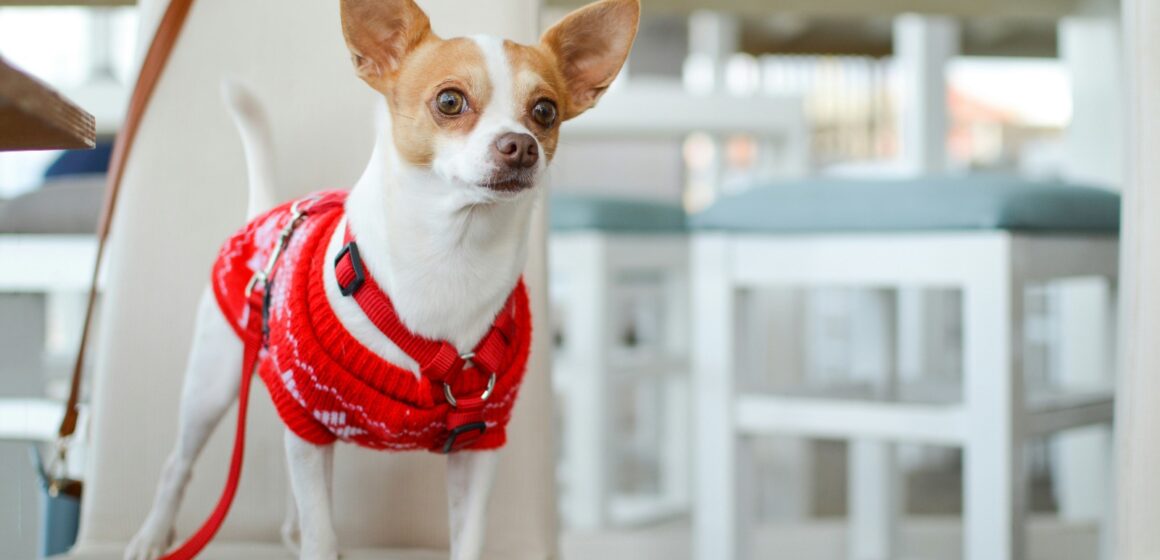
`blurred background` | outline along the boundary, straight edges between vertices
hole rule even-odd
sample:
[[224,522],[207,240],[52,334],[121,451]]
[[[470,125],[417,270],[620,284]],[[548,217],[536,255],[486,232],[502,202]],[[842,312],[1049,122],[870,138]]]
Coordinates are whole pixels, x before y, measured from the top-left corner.
[[[1092,559],[1102,557],[1101,523],[1107,518],[1115,311],[1115,242],[1126,155],[1120,7],[1116,0],[926,2],[645,0],[640,32],[626,69],[596,111],[566,126],[551,173],[549,259],[562,558],[853,558]],[[109,148],[121,125],[140,57],[140,17],[134,5],[56,6],[0,1],[0,58],[59,91],[97,118],[97,150],[0,152],[0,425],[0,514],[0,541],[8,558],[37,557],[38,483],[28,460],[27,440],[50,440],[78,341]],[[1010,333],[1010,348],[977,345],[968,322],[1006,299],[972,292],[949,271],[989,267],[983,253],[959,250],[973,236],[1011,244],[1014,268],[1031,270],[1042,261],[1077,263],[1076,272],[1031,274],[989,330]],[[997,399],[1016,386],[1008,412],[1015,483],[973,487],[980,504],[1007,492],[1019,506],[964,514],[970,492],[963,447],[980,421],[990,384]],[[867,253],[937,254],[943,245],[944,259],[923,261],[946,275],[901,272],[868,280],[818,265],[832,251],[856,268]],[[694,520],[720,483],[738,490],[725,531]],[[1021,526],[1029,520],[1024,538],[964,529],[963,520],[996,516]],[[547,0],[541,14],[545,28],[580,2]],[[717,437],[741,442],[724,449],[739,456],[714,467]],[[737,254],[752,255],[742,265],[713,256],[713,240]],[[815,271],[789,281],[762,270],[780,268]],[[717,282],[738,295],[715,301]],[[1027,423],[1043,402],[1045,424]],[[983,376],[979,361],[1004,366]],[[724,300],[729,314],[704,314]],[[979,552],[1024,548],[1010,557]]]

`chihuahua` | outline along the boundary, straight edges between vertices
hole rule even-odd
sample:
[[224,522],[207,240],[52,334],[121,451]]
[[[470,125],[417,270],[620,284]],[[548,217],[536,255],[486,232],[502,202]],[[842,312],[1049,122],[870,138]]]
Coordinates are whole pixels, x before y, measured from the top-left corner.
[[[357,76],[383,96],[386,109],[368,165],[343,202],[344,227],[336,228],[325,246],[327,264],[342,258],[344,236],[357,238],[360,258],[393,304],[400,321],[422,338],[449,342],[463,356],[469,356],[509,301],[524,269],[537,187],[555,153],[561,124],[594,106],[619,73],[631,49],[639,23],[639,0],[602,0],[575,11],[546,32],[538,45],[527,45],[489,36],[443,39],[432,32],[427,15],[411,0],[341,0],[342,28]],[[181,399],[178,439],[162,471],[152,510],[126,550],[126,560],[154,560],[172,544],[174,520],[195,460],[224,413],[238,397],[243,346],[235,329],[208,292],[201,302]],[[298,553],[303,559],[337,559],[330,494],[334,445],[312,443],[287,428],[285,446],[300,538]],[[449,453],[447,474],[452,560],[477,560],[482,554],[486,506],[497,460],[496,450]],[[268,127],[258,103],[241,88],[226,85],[226,97],[241,130],[250,173],[249,217],[256,218],[274,207],[273,164]],[[368,351],[420,378],[418,363],[371,322],[329,272],[325,282],[325,300],[343,328]]]

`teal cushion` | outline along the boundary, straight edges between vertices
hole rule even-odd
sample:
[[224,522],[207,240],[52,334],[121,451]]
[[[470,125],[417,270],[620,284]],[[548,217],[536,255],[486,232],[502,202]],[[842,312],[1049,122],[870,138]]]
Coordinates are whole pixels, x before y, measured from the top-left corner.
[[668,233],[685,231],[686,215],[680,205],[644,200],[560,194],[552,194],[550,198],[550,218],[552,231],[592,230],[633,233]]
[[1054,232],[1116,232],[1119,228],[1120,197],[1117,193],[1105,189],[1054,182],[1035,182],[1003,176],[965,176],[887,180],[813,179],[759,187],[737,195],[723,198],[710,208],[689,218],[694,229],[775,232],[953,230],[974,230],[993,229]]

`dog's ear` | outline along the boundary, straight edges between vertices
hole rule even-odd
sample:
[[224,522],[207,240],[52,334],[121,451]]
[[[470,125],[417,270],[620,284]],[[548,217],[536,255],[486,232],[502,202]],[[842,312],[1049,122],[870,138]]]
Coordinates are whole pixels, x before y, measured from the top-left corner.
[[617,76],[629,53],[638,30],[640,11],[640,0],[603,0],[576,10],[545,32],[541,40],[542,44],[555,55],[560,70],[565,80],[570,98],[563,116],[565,120],[575,117],[593,106]]
[[341,0],[341,16],[343,32],[358,75],[376,89],[398,71],[407,55],[426,40],[434,37],[427,16],[413,0]]

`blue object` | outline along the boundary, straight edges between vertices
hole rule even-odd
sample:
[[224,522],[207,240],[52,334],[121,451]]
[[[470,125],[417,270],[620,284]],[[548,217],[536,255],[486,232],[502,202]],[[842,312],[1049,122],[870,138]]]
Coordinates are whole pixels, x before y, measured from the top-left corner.
[[41,484],[40,501],[42,516],[40,527],[40,558],[47,558],[68,552],[74,546],[78,534],[81,504],[81,491],[82,485],[79,481],[54,479],[47,473],[42,459],[37,449],[33,445],[31,453],[36,472]]
[[80,499],[62,494],[55,496],[49,495],[48,491],[44,490],[41,495],[43,516],[41,524],[41,556],[47,558],[68,552],[75,544],[78,533],[80,513]]
[[1037,182],[1002,176],[942,176],[899,180],[811,179],[759,187],[741,194],[724,198],[708,209],[690,218],[691,228],[705,230],[797,233],[816,232],[950,230],[1008,230],[1042,232],[1119,232],[1120,197],[1117,193],[1104,189],[1057,182]]
[[87,150],[69,150],[61,154],[56,161],[49,166],[44,175],[46,179],[71,175],[79,175],[102,174],[107,173],[109,166],[112,150],[112,141],[99,141],[93,149]]
[[680,205],[645,200],[561,194],[551,194],[549,205],[551,230],[559,231],[595,230],[599,231],[629,233],[670,233],[683,232],[686,228],[686,214]]

